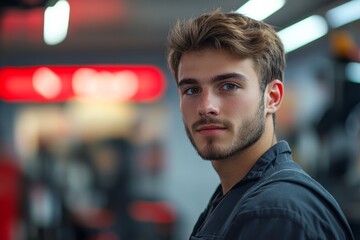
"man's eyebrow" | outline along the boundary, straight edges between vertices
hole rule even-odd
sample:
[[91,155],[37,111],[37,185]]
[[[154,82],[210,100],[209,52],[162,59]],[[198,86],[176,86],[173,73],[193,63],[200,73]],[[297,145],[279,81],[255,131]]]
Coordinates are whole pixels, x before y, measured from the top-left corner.
[[248,79],[243,75],[238,73],[225,73],[227,74],[223,74],[213,77],[212,80],[214,82],[220,81],[228,79],[233,78],[244,81]]
[[177,85],[179,88],[184,85],[191,84],[195,84],[199,82],[195,79],[191,78],[183,78],[185,79],[181,79],[178,83]]
[[[222,81],[227,79],[234,78],[243,81],[247,80],[247,79],[244,75],[237,73],[226,73],[224,74],[218,75],[212,78],[211,81],[213,82]],[[192,78],[184,78],[179,81],[177,85],[179,88],[183,86],[183,85],[194,84],[198,83],[198,81],[196,79]]]

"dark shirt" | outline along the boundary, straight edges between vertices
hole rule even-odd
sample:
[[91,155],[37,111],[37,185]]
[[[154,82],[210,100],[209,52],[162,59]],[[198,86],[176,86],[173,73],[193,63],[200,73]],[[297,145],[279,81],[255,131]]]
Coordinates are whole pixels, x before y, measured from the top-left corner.
[[308,175],[292,160],[290,146],[284,141],[280,141],[259,158],[247,175],[228,192],[224,196],[220,185],[216,190],[208,206],[200,216],[191,235],[190,240],[235,240],[244,239],[248,240],[275,239],[279,240],[284,239],[322,239],[326,240],[345,239],[354,239],[352,232],[346,219],[336,200],[318,183]]

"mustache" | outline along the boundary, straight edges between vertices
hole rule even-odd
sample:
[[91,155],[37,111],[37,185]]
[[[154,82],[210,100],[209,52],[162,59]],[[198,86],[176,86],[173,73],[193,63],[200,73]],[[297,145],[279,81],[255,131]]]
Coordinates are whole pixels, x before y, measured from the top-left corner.
[[207,117],[203,117],[197,121],[192,125],[192,130],[194,131],[203,125],[214,124],[214,125],[218,125],[225,128],[231,129],[232,127],[231,123],[227,121],[218,119],[216,118]]

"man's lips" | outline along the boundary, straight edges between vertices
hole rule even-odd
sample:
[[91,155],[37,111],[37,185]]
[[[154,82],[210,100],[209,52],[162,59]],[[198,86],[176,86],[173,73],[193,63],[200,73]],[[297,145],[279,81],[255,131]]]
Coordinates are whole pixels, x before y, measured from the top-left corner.
[[203,125],[199,126],[196,130],[197,132],[203,135],[211,135],[218,134],[226,129],[225,127],[217,125],[209,124],[207,125]]

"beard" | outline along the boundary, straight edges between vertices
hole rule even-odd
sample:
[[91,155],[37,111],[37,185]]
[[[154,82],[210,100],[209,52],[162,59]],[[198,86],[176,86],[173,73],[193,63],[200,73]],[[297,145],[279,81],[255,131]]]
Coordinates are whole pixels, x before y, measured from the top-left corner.
[[[206,160],[219,160],[223,159],[228,158],[246,149],[251,146],[260,139],[264,131],[265,127],[264,109],[264,105],[263,101],[260,101],[260,104],[254,116],[244,120],[240,129],[235,132],[235,136],[230,145],[226,147],[221,148],[215,145],[218,140],[214,137],[207,137],[206,142],[206,146],[200,149],[200,148],[196,143],[192,134],[188,126],[185,125],[185,129],[188,137],[190,141],[196,150],[200,157]],[[217,124],[222,126],[228,130],[226,131],[236,131],[232,124],[228,121],[209,117],[205,117],[196,122],[192,127],[193,131],[200,125],[209,124]]]

